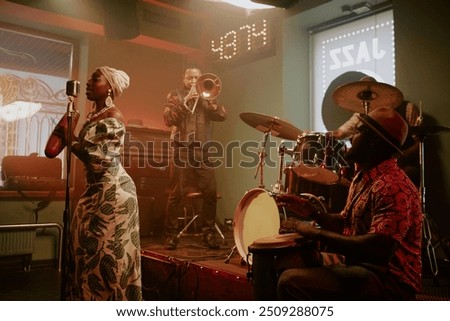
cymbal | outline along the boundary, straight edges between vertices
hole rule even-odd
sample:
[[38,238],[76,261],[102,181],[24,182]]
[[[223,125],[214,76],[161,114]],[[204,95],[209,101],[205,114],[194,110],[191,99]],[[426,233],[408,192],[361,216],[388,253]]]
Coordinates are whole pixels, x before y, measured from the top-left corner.
[[309,166],[301,164],[293,168],[294,173],[303,178],[307,180],[326,185],[331,185],[336,184],[339,180],[339,176],[331,170],[317,166]]
[[289,123],[276,117],[266,115],[257,113],[248,112],[240,113],[240,118],[246,123],[252,127],[264,133],[270,132],[273,136],[285,139],[293,140],[297,140],[298,136],[302,134],[302,131]]
[[413,126],[409,127],[409,134],[422,137],[426,136],[437,135],[441,133],[448,132],[450,132],[450,128],[448,127],[436,125],[420,125],[418,126]]
[[358,81],[339,86],[333,93],[333,99],[338,106],[348,110],[365,114],[364,101],[368,101],[369,111],[382,107],[396,108],[403,102],[403,95],[401,91],[391,85],[374,81]]

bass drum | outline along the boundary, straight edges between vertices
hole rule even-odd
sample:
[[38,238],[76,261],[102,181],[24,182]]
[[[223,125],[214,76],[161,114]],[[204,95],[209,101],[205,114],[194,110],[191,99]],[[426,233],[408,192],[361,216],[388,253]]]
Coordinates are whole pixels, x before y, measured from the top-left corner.
[[[248,248],[255,240],[276,235],[280,233],[281,221],[292,218],[301,221],[306,221],[311,220],[307,213],[301,214],[289,205],[282,202],[277,194],[271,193],[264,189],[256,188],[246,192],[246,193],[241,199],[235,211],[233,224],[234,226],[234,237],[236,249],[246,263],[252,265],[252,259],[248,252]],[[326,212],[327,210],[319,198],[314,195],[307,193],[302,193],[299,196],[307,201],[314,208],[314,212]]]
[[280,216],[278,207],[274,196],[266,190],[261,188],[255,188],[246,192],[239,202],[234,215],[234,237],[236,249],[243,259],[249,264],[251,264],[251,259],[248,254],[248,247],[254,240],[274,235],[279,233],[280,225]]

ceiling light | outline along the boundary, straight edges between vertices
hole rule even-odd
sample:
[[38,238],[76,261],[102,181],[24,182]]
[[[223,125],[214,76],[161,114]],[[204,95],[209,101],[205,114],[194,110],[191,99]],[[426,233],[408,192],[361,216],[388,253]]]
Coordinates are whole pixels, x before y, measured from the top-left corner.
[[341,11],[343,15],[347,15],[354,14],[358,15],[359,14],[366,13],[372,10],[372,7],[370,3],[364,2],[362,2],[351,6],[349,5],[347,5],[341,6]]
[[363,2],[361,3],[356,4],[351,7],[353,12],[355,12],[357,14],[365,13],[370,11],[371,9],[371,5],[369,3]]
[[256,3],[253,2],[249,0],[222,0],[222,2],[225,2],[235,6],[247,9],[267,9],[274,8],[274,6]]

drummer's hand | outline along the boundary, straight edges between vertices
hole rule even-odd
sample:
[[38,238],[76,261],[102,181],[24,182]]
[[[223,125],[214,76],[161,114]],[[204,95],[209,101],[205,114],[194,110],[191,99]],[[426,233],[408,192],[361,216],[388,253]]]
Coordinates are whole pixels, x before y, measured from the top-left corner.
[[300,221],[292,219],[288,219],[288,220],[282,222],[281,224],[281,228],[287,230],[297,232],[306,238],[310,239],[314,239],[318,234],[319,230],[315,221]]
[[284,194],[276,196],[276,201],[278,206],[286,207],[301,217],[304,217],[316,219],[318,214],[316,208],[314,208],[308,200],[300,197],[300,196],[293,194]]

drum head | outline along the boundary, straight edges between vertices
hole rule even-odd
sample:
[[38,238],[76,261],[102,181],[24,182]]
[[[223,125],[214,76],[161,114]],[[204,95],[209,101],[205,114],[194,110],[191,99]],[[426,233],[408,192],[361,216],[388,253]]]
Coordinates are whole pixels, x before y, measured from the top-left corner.
[[247,191],[246,193],[241,199],[236,209],[234,216],[234,238],[236,247],[240,255],[247,263],[251,264],[250,259],[248,256],[248,246],[258,239],[274,235],[279,233],[280,225],[280,218],[278,208],[275,199],[264,189],[257,188]]
[[267,237],[265,237],[255,240],[251,246],[250,244],[250,249],[265,249],[282,248],[296,246],[304,237],[298,233],[286,233],[284,234],[279,234]]

